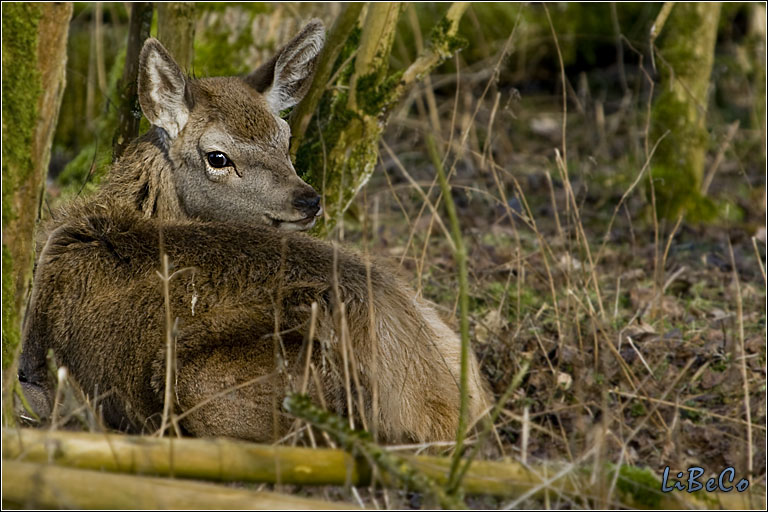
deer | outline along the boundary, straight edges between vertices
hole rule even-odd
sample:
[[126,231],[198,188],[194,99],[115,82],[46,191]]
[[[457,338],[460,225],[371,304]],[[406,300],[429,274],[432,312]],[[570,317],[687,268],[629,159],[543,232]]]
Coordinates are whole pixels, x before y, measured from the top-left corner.
[[[323,23],[313,19],[269,60],[245,77],[189,78],[157,39],[147,38],[139,55],[138,101],[152,128],[129,145],[94,195],[72,201],[42,226],[31,296],[23,324],[19,379],[36,412],[49,413],[55,386],[45,360],[49,349],[89,399],[98,399],[99,416],[107,427],[131,433],[151,433],[160,427],[168,398],[184,435],[203,437],[223,436],[259,442],[273,441],[287,432],[294,420],[278,407],[286,394],[302,390],[327,409],[357,420],[387,442],[452,440],[458,431],[460,408],[460,340],[431,303],[421,297],[387,264],[306,234],[322,213],[321,196],[297,175],[289,154],[290,127],[280,114],[298,103],[308,91],[325,36]],[[469,425],[487,413],[490,398],[474,355],[470,355],[468,367]],[[172,393],[167,393],[168,332],[176,346]],[[164,256],[175,273],[164,282],[157,276]]]

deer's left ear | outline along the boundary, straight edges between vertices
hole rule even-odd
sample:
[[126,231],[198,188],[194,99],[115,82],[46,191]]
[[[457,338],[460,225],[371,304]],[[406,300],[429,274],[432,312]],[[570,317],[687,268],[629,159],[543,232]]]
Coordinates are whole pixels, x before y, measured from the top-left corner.
[[258,91],[264,94],[270,109],[275,114],[300,102],[310,87],[318,58],[325,41],[325,30],[322,22],[318,19],[313,19],[303,28],[301,32],[285,45],[269,60],[245,78],[246,82]]

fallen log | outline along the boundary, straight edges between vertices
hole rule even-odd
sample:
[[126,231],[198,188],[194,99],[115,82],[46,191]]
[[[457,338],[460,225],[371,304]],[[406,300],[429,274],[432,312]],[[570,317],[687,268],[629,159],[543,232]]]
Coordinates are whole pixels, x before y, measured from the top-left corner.
[[[262,445],[225,439],[160,438],[114,434],[16,429],[2,429],[2,455],[7,465],[8,459],[114,472],[229,482],[233,481],[307,485],[370,485],[372,470],[365,458],[355,457],[341,450]],[[596,500],[608,499],[611,506],[620,505],[633,508],[721,508],[728,509],[761,508],[765,500],[765,492],[752,485],[746,492],[714,493],[661,492],[660,478],[649,470],[621,466],[617,471],[605,465],[603,479],[592,479],[593,467],[554,465],[527,467],[513,462],[473,461],[462,482],[463,491],[468,494],[486,494],[504,497],[540,496],[544,493]],[[442,485],[446,483],[451,460],[443,457],[403,455],[407,463]],[[598,488],[614,490],[603,498]],[[385,473],[379,477],[385,484],[391,481]]]
[[2,507],[89,509],[232,509],[245,510],[324,509],[353,508],[347,504],[286,495],[270,492],[259,492],[208,483],[166,478],[148,477],[70,468],[42,463],[32,463],[4,460],[2,475]]

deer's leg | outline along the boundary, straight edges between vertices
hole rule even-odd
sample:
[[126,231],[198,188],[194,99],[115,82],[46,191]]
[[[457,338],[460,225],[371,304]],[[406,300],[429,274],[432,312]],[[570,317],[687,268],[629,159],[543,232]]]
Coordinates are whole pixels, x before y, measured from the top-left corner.
[[[439,317],[430,305],[411,294],[405,288],[392,293],[379,293],[375,300],[375,333],[366,340],[375,346],[377,361],[367,357],[368,372],[375,379],[379,389],[379,416],[380,430],[385,437],[394,441],[408,439],[421,442],[453,439],[457,433],[460,404],[460,342],[458,337]],[[487,397],[474,356],[470,355],[468,374],[469,410],[469,425],[481,415],[487,404]],[[358,350],[361,355],[374,352]]]
[[303,344],[300,336],[283,337],[277,348],[277,357],[273,340],[270,336],[242,336],[222,344],[207,344],[189,349],[180,348],[178,356],[177,401],[177,416],[182,415],[181,424],[190,434],[201,437],[212,436],[226,436],[260,442],[272,442],[285,434],[294,420],[282,411],[282,402],[285,396],[300,388],[299,380]]

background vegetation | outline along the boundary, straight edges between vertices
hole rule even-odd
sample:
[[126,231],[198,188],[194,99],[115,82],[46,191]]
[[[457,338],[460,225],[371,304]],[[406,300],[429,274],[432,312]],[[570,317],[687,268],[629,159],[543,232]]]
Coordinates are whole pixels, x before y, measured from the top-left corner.
[[[583,467],[623,476],[588,492],[536,483],[539,492],[466,498],[468,506],[608,507],[616,505],[624,491],[637,496],[648,492],[666,465],[677,471],[701,465],[710,477],[729,465],[752,483],[749,506],[758,506],[765,496],[766,382],[766,242],[765,5],[741,3],[673,5],[641,3],[561,4],[473,3],[460,14],[457,33],[445,37],[447,3],[416,3],[389,7],[398,12],[384,60],[363,74],[353,71],[366,22],[350,28],[295,154],[297,170],[323,194],[328,216],[320,235],[394,261],[416,288],[459,327],[458,275],[436,168],[445,168],[467,253],[469,338],[496,399],[505,398],[487,443],[472,434],[467,441],[480,459],[531,464],[562,462],[572,477]],[[129,17],[124,3],[75,4],[68,36],[67,80],[53,143],[42,215],[48,215],[63,201],[92,192],[109,168],[118,124]],[[329,29],[346,7],[338,4],[211,3],[194,6],[194,43],[189,70],[195,76],[247,73],[268,57],[310,17],[321,17]],[[418,508],[436,504],[428,486],[360,486],[312,488],[278,485],[274,488],[368,506]],[[446,62],[401,91],[396,87],[414,60],[439,44]],[[13,75],[3,73],[3,261],[6,265],[6,90]],[[367,135],[364,146],[347,146],[354,123]],[[3,307],[4,368],[10,322]],[[299,430],[287,444],[308,444],[305,430]],[[3,6],[3,63],[6,68],[6,10]],[[93,418],[81,410],[82,424],[98,429]],[[150,30],[154,36],[160,28],[156,15]],[[360,97],[350,108],[349,91]],[[3,270],[3,303],[8,275]],[[355,174],[368,165],[369,174]]]

